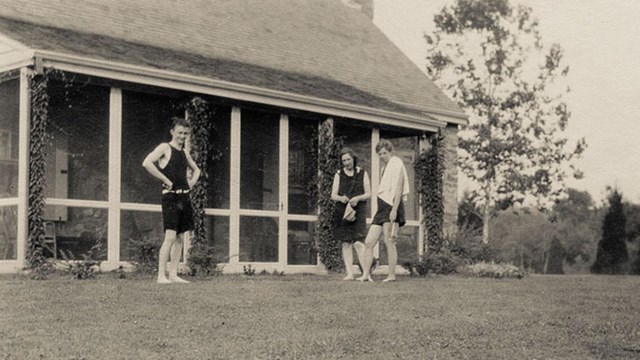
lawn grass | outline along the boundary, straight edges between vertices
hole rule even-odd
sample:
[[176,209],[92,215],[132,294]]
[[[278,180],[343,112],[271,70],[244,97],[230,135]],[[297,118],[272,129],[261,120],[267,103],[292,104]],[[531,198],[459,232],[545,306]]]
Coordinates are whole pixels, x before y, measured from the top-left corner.
[[310,275],[254,276],[227,275],[194,281],[190,284],[156,285],[151,277],[120,279],[106,274],[95,280],[72,280],[60,277],[45,281],[32,281],[21,276],[3,275],[0,280],[0,359],[398,359],[640,359],[640,277],[586,276],[530,276],[523,279],[490,279],[453,276],[423,278],[401,277],[395,284],[344,282],[339,275],[317,276]]

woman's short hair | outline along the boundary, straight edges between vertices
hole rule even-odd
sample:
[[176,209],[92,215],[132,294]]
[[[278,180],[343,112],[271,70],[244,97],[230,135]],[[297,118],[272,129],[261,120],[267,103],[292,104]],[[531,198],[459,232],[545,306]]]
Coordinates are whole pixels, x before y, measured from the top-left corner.
[[389,140],[383,139],[379,141],[375,148],[377,154],[378,153],[379,153],[383,148],[390,152],[394,151],[393,150],[393,146],[392,144]]
[[169,129],[175,129],[177,125],[178,126],[182,126],[188,128],[190,127],[190,125],[188,121],[184,118],[180,117],[174,117],[170,120],[172,120],[171,128]]
[[342,161],[342,157],[347,154],[350,155],[353,160],[354,166],[354,167],[357,165],[358,157],[354,151],[351,148],[347,147],[343,147],[340,154],[340,161]]

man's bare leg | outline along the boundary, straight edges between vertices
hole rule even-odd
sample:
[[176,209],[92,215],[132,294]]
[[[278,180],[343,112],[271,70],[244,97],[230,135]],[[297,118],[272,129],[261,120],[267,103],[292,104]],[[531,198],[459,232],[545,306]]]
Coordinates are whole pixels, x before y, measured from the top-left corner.
[[166,230],[164,240],[159,252],[159,261],[158,268],[157,283],[165,284],[170,283],[166,276],[167,264],[172,247],[176,240],[176,234],[175,230]]
[[373,261],[373,250],[382,232],[382,227],[378,225],[374,225],[372,224],[369,229],[367,236],[365,240],[365,246],[362,266],[363,270],[363,275],[356,280],[363,281],[369,281],[373,282],[370,272],[371,265]]
[[183,279],[178,277],[177,272],[178,267],[180,260],[183,248],[183,243],[184,233],[180,233],[177,237],[171,248],[171,262],[169,266],[169,281],[173,283],[189,283],[189,281]]

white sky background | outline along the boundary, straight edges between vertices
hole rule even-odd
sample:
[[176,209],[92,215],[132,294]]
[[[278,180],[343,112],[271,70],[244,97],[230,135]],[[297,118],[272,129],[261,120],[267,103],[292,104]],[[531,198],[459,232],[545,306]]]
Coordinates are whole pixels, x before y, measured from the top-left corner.
[[[622,192],[624,200],[640,204],[640,23],[640,0],[522,0],[523,4],[530,6],[539,20],[539,27],[545,44],[560,43],[564,50],[564,63],[570,66],[568,81],[571,91],[566,98],[571,115],[567,135],[573,145],[578,138],[585,137],[588,147],[582,158],[574,163],[586,173],[583,180],[570,180],[567,186],[589,191],[596,201],[604,199],[606,186],[617,186]],[[454,0],[375,0],[374,23],[415,63],[424,71],[426,67],[426,44],[422,34],[434,30],[433,17],[445,5],[454,3]],[[459,185],[460,193],[469,185],[462,179]]]

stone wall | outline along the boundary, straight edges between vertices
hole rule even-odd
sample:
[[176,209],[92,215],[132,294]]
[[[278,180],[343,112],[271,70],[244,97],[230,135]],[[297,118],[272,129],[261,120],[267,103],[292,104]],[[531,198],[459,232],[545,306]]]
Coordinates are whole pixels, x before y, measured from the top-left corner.
[[458,188],[457,152],[458,142],[458,126],[449,124],[445,130],[445,137],[444,141],[445,153],[445,166],[443,184],[444,217],[443,226],[443,230],[445,234],[454,232],[457,228],[458,206],[457,196]]

